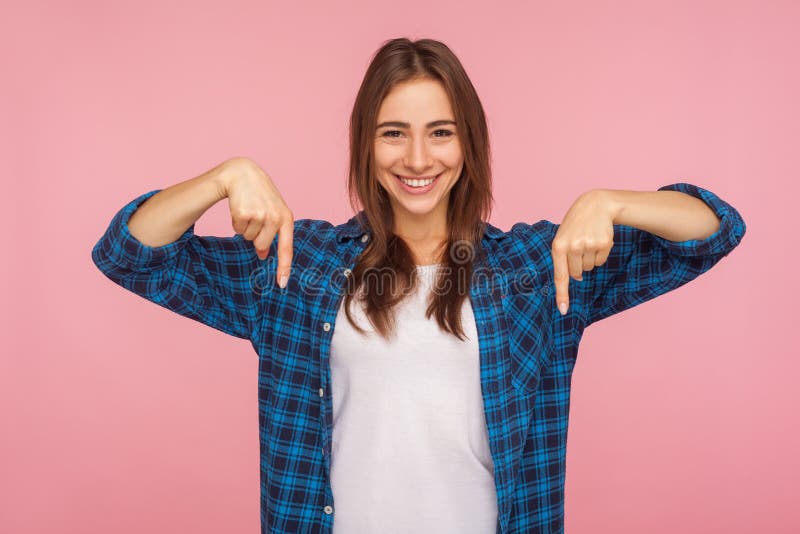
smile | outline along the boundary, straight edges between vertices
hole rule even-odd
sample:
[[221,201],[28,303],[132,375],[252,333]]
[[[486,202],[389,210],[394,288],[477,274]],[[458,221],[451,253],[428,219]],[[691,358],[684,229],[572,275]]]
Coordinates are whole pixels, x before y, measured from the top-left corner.
[[423,190],[427,191],[438,179],[441,175],[441,173],[437,175],[423,178],[410,178],[397,175],[393,175],[406,187],[404,189],[422,192]]

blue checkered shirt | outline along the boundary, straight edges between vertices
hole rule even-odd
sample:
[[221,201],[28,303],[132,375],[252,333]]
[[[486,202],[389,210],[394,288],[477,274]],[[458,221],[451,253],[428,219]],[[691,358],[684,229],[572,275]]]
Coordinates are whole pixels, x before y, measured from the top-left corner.
[[[292,271],[287,288],[280,290],[275,281],[277,236],[266,260],[259,260],[252,244],[239,235],[220,237],[194,235],[194,225],[174,242],[157,248],[144,245],[131,235],[126,222],[136,209],[158,189],[135,198],[118,211],[92,251],[92,259],[101,272],[113,282],[161,306],[233,336],[250,340],[259,358],[260,481],[262,533],[331,533],[337,510],[330,483],[332,412],[329,359],[332,333],[350,270],[372,236],[360,212],[341,225],[314,219],[295,219]],[[614,225],[614,244],[605,264],[583,273],[583,281],[569,280],[570,311],[563,317],[555,306],[551,243],[559,225],[546,220],[515,223],[508,232],[486,223],[476,258],[470,294],[479,340],[481,388],[494,471],[499,533],[561,533],[564,528],[564,481],[571,377],[584,327],[680,287],[710,269],[739,244],[747,227],[737,210],[710,191],[687,183],[675,183],[658,188],[683,192],[703,200],[720,218],[719,230],[705,239],[674,242],[626,225]]]

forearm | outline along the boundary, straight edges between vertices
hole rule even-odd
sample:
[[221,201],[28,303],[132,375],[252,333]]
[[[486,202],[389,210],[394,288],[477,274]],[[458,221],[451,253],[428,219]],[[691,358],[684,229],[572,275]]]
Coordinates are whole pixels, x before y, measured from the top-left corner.
[[603,195],[612,211],[614,224],[620,224],[638,228],[668,240],[677,242],[695,239],[703,239],[715,233],[719,228],[720,220],[710,207],[699,198],[677,191],[639,191],[603,189],[598,191]]
[[203,174],[166,188],[152,196],[135,211],[128,221],[128,227],[131,234],[142,243],[151,247],[161,246],[174,242],[212,206],[225,197],[223,180],[229,165],[226,161]]

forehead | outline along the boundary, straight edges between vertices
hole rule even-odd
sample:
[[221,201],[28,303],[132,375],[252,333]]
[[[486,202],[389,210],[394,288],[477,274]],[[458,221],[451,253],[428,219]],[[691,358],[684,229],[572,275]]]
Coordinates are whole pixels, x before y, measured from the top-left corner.
[[436,115],[435,119],[452,119],[452,108],[448,95],[440,81],[428,79],[424,79],[398,83],[394,86],[382,101],[378,114],[378,121],[396,120],[414,123],[431,120],[432,116]]

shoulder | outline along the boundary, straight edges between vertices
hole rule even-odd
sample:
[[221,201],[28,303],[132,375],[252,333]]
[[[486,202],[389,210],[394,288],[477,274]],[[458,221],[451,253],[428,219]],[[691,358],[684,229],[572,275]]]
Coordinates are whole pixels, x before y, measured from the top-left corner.
[[532,223],[521,221],[513,224],[507,232],[500,231],[493,227],[489,229],[496,239],[490,239],[491,254],[495,257],[497,266],[515,283],[520,283],[522,279],[526,285],[538,280],[537,284],[543,284],[549,279],[552,269],[551,244],[559,225],[547,220],[540,220]]
[[335,226],[330,222],[322,219],[306,218],[297,218],[294,222],[294,231],[292,240],[295,260],[300,260],[307,262],[326,254],[334,248],[335,238]]
[[558,229],[559,224],[543,219],[536,222],[530,223],[521,221],[513,224],[509,232],[518,240],[526,241],[535,244],[539,242],[546,243],[549,247]]
[[302,257],[311,263],[318,261],[331,255],[335,255],[342,245],[350,239],[363,236],[365,226],[358,214],[339,225],[323,219],[307,218],[295,218],[294,225],[293,246],[296,258]]
[[529,261],[550,263],[550,253],[553,239],[560,225],[544,219],[531,223],[521,221],[514,224],[506,234],[507,238],[503,240],[507,243],[503,248],[504,252],[513,256],[520,256]]
[[330,222],[326,220],[307,218],[299,218],[294,220],[294,235],[295,241],[309,239],[313,237],[317,237],[323,239],[330,239],[333,235],[334,225]]

